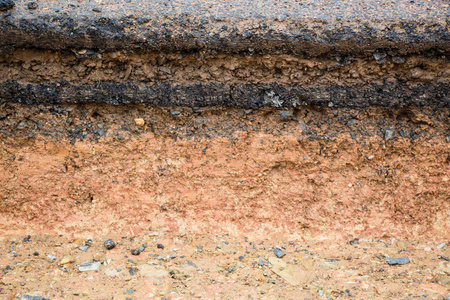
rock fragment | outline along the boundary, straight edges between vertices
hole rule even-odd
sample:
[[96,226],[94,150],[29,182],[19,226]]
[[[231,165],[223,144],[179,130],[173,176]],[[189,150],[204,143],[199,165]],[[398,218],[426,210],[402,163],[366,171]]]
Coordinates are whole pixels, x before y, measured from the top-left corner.
[[32,10],[36,10],[38,8],[38,4],[35,2],[29,2],[27,5],[27,9]]
[[99,262],[95,262],[90,261],[83,263],[78,266],[78,270],[81,272],[92,271],[96,271],[100,269],[101,263]]
[[106,249],[110,250],[114,248],[115,248],[116,245],[112,239],[109,239],[104,242],[104,247],[105,245]]
[[278,248],[274,248],[273,252],[274,252],[275,255],[279,258],[281,258],[285,256],[286,254],[285,252]]
[[19,299],[36,300],[49,300],[48,298],[44,298],[40,296],[34,296],[26,294],[19,296],[15,299]]
[[132,255],[137,255],[135,256],[140,255],[141,251],[138,249],[132,249],[131,252]]
[[0,11],[6,11],[10,10],[15,6],[15,2],[11,0],[0,0]]
[[140,118],[135,118],[137,119],[134,119],[135,124],[138,126],[142,127],[146,124],[145,123],[144,119]]
[[405,257],[401,258],[385,258],[385,261],[390,265],[402,265],[410,263],[410,259],[408,257]]

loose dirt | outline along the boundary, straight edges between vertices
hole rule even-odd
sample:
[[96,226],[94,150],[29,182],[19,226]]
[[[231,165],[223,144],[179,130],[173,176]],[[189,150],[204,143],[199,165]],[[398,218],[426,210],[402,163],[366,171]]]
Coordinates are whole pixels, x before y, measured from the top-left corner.
[[273,83],[293,85],[294,84],[351,86],[356,85],[363,87],[377,82],[381,84],[385,82],[391,88],[403,83],[413,86],[418,84],[431,82],[445,84],[450,82],[450,62],[446,56],[430,52],[428,56],[416,55],[403,56],[394,51],[377,51],[370,59],[338,54],[334,57],[300,58],[295,55],[277,55],[246,53],[230,55],[226,54],[186,53],[140,53],[128,54],[123,51],[105,52],[86,49],[67,51],[54,51],[34,49],[20,49],[8,56],[0,58],[0,82],[12,80],[22,83],[45,83],[64,80],[90,84],[102,81],[153,83],[162,81],[177,85],[189,85],[209,82],[234,84],[251,83]]
[[[329,109],[307,106],[289,110],[264,109],[252,110],[225,108],[160,108],[141,105],[37,105],[3,104],[0,108],[0,227],[2,234],[0,248],[0,299],[10,299],[16,295],[33,294],[52,299],[63,298],[121,299],[184,298],[229,299],[244,298],[403,298],[426,297],[440,300],[449,295],[449,264],[450,200],[450,109]],[[78,272],[78,265],[91,259],[103,263],[98,271]],[[386,257],[410,257],[411,263],[400,266],[388,266]],[[280,247],[287,254],[282,259],[286,265],[274,258],[273,247]],[[106,250],[102,243],[110,237],[119,244],[112,250]],[[145,243],[148,247],[138,256],[132,256],[130,252]],[[86,252],[76,249],[90,238],[94,241]],[[157,249],[156,243],[164,244],[164,249]],[[48,254],[55,256],[54,262],[47,258]]]

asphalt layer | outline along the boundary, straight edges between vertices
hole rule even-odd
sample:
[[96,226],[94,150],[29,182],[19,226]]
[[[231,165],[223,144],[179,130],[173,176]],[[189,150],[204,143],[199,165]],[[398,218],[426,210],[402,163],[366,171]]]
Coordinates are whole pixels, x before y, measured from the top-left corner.
[[[325,1],[246,1],[236,0],[215,2],[211,1],[146,1],[138,0],[116,1],[43,1],[39,2],[0,0],[0,58],[7,64],[21,61],[14,56],[18,49],[50,50],[52,58],[62,53],[74,60],[69,65],[74,68],[82,64],[78,53],[94,53],[96,59],[82,72],[88,77],[96,72],[106,72],[106,64],[100,61],[106,53],[121,53],[114,63],[117,74],[122,74],[119,80],[100,79],[93,84],[74,79],[46,80],[53,67],[34,72],[45,79],[36,82],[14,79],[0,81],[0,102],[39,103],[67,103],[92,102],[113,104],[142,103],[163,106],[174,106],[291,107],[302,105],[316,105],[332,107],[365,107],[375,105],[386,107],[423,106],[450,107],[450,74],[445,65],[429,68],[439,60],[448,61],[450,56],[449,4],[444,1]],[[342,71],[338,78],[358,78],[358,82],[350,85],[343,82],[328,85],[309,83],[284,84],[276,81],[242,79],[240,83],[225,82],[213,78],[202,82],[174,82],[169,80],[173,74],[160,76],[161,70],[169,70],[166,61],[149,66],[160,68],[155,78],[136,81],[131,72],[140,72],[140,66],[133,66],[127,57],[146,53],[186,55],[198,54],[198,61],[202,62],[203,57],[215,57],[220,54],[230,61],[237,58],[269,55],[276,56],[288,55],[312,61],[305,71],[319,78],[331,70],[317,70],[317,63],[325,59],[337,61]],[[377,82],[362,75],[352,74],[345,68],[357,59],[367,62],[372,74],[381,74]],[[390,77],[384,72],[386,64],[395,65],[394,69],[408,75],[404,78]],[[34,71],[53,60],[50,58],[39,66],[34,62],[23,64],[13,72],[20,74],[22,68]],[[228,74],[233,78],[242,78],[239,67]],[[270,72],[283,72],[287,70],[275,66]],[[432,72],[435,76],[420,75]],[[0,72],[11,72],[0,68]],[[385,82],[396,82],[393,86]]]
[[106,51],[114,50],[143,51],[219,51],[225,53],[245,52],[268,53],[294,53],[309,56],[327,55],[334,53],[352,53],[362,56],[381,48],[396,49],[402,54],[432,51],[448,53],[450,46],[450,36],[448,25],[450,10],[446,1],[423,1],[419,0],[395,1],[368,0],[362,1],[261,1],[196,1],[192,0],[174,1],[144,1],[140,0],[118,1],[41,1],[30,5],[30,1],[14,1],[15,6],[11,7],[11,0],[1,0],[2,6],[10,8],[0,14],[0,53],[7,54],[18,48],[36,48],[57,50],[73,48],[88,48]]

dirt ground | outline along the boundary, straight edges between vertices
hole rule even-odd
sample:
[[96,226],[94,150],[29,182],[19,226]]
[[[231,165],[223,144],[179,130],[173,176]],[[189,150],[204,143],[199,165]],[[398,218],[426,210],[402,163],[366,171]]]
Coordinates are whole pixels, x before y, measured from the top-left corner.
[[[24,106],[17,104],[2,104],[0,110],[0,299],[63,299],[261,299],[444,299],[450,296],[450,110],[408,108],[393,110],[374,108],[363,110],[322,108],[307,106],[289,110],[264,109],[250,110],[226,108],[161,108],[138,105],[111,106],[90,104]],[[102,263],[97,271],[80,272],[78,267],[86,261]],[[402,265],[389,265],[385,259],[408,257],[409,263]],[[118,245],[108,251],[103,242],[110,238]],[[144,244],[146,248],[138,256],[130,253]]]

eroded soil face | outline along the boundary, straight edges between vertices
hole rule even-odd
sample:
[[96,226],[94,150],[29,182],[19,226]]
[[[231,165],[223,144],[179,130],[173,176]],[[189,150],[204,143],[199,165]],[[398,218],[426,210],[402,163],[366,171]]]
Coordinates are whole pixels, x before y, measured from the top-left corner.
[[[446,246],[438,251],[435,246],[450,239],[450,223],[450,110],[415,109],[389,110],[374,108],[364,110],[315,108],[308,106],[290,110],[261,109],[257,110],[206,108],[196,109],[93,105],[31,106],[5,104],[0,107],[0,228],[2,236],[1,268],[26,260],[49,273],[33,270],[37,280],[19,285],[27,271],[17,265],[0,287],[5,295],[39,290],[52,299],[64,295],[70,298],[82,297],[80,286],[89,286],[89,298],[104,299],[117,295],[125,299],[124,289],[131,283],[137,294],[127,296],[141,300],[150,295],[172,299],[179,297],[223,298],[246,297],[255,290],[254,298],[282,296],[285,291],[291,297],[319,297],[317,285],[325,296],[350,297],[344,288],[333,290],[332,285],[340,285],[340,279],[366,281],[367,289],[356,281],[355,288],[363,297],[405,297],[404,288],[415,287],[413,295],[423,295],[420,284],[437,284],[441,292],[429,295],[444,297],[448,291],[448,265],[440,266],[439,254],[445,256]],[[158,241],[163,241],[171,250],[159,254],[168,256],[174,248],[183,248],[185,259],[162,261],[156,258],[158,269],[177,268],[193,260],[204,259],[203,274],[192,268],[191,282],[165,275],[149,289],[138,289],[148,284],[143,275],[126,280],[98,271],[94,277],[111,287],[111,294],[91,289],[88,276],[77,272],[75,266],[98,252],[116,268],[135,268],[126,260],[130,249],[144,243],[155,248]],[[269,266],[254,264],[261,256],[268,260],[277,244],[290,254],[283,259],[290,265],[299,265],[300,249],[314,248],[318,255],[308,255],[311,265],[301,267],[302,272],[310,268],[315,275],[304,280],[296,287],[272,272]],[[73,288],[61,285],[62,290],[50,295],[50,289],[38,284],[63,276],[81,276]],[[375,284],[358,277],[367,275],[375,282],[380,268],[388,271],[390,280],[399,286],[398,290],[385,290],[387,282],[377,283],[376,290],[367,288]],[[381,252],[391,257],[409,256],[413,263],[395,269],[372,255]],[[324,257],[340,259],[335,273],[319,274]],[[143,252],[138,258],[137,271],[150,267],[154,258]],[[421,265],[430,270],[402,281],[395,273],[416,271]],[[103,239],[122,240],[123,244],[111,252],[104,252]],[[64,255],[73,255],[74,261],[67,274],[57,264]],[[85,253],[73,249],[90,237],[94,242],[93,248]],[[233,249],[224,251],[214,248],[225,238]],[[210,277],[216,270],[219,277],[213,279],[221,283],[224,292],[217,290]],[[59,259],[48,267],[44,254],[53,254]],[[389,253],[377,250],[381,240],[385,241]],[[228,272],[228,265],[236,261],[238,273]],[[346,243],[355,239],[366,245],[359,248]],[[27,234],[33,235],[33,242],[21,243]],[[179,292],[197,284],[190,295]],[[361,274],[345,272],[352,267],[361,270]],[[210,249],[204,253],[197,251],[200,246]],[[150,239],[146,238],[150,232],[159,232]],[[17,242],[17,249],[11,249],[11,241]],[[30,251],[38,251],[41,255],[35,258]],[[362,260],[354,264],[348,256]]]

